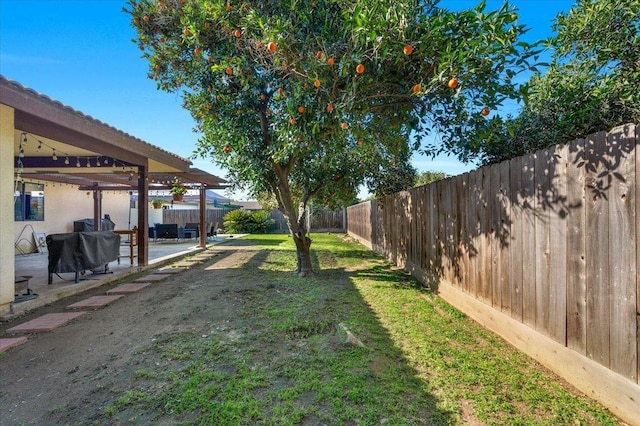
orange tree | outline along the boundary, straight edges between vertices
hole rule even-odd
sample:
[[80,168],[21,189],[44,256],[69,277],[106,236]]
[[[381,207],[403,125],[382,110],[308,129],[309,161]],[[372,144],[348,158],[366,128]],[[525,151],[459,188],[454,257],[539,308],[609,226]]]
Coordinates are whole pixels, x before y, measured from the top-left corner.
[[527,69],[535,50],[518,39],[525,29],[517,24],[517,15],[508,5],[487,13],[482,3],[474,10],[451,12],[438,7],[437,1],[385,0],[259,0],[130,0],[126,8],[137,31],[137,43],[150,64],[149,77],[157,81],[160,90],[180,92],[202,135],[194,154],[211,159],[228,170],[229,181],[254,193],[273,192],[297,246],[299,276],[312,272],[308,231],[305,227],[305,211],[309,202],[338,205],[354,198],[357,188],[364,183],[378,196],[411,186],[415,174],[409,163],[412,152],[421,147],[423,137],[432,131],[440,135],[440,149],[458,154],[466,149],[464,131],[487,125],[485,115],[509,98],[517,98],[522,90],[512,82],[517,73]]

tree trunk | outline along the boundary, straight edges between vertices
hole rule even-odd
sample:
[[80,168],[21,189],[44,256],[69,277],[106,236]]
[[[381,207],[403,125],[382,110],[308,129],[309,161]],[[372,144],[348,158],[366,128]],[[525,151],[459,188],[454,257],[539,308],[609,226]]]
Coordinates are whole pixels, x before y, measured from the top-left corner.
[[297,256],[297,274],[301,277],[305,277],[313,273],[313,271],[310,252],[311,240],[302,230],[292,233],[296,246]]

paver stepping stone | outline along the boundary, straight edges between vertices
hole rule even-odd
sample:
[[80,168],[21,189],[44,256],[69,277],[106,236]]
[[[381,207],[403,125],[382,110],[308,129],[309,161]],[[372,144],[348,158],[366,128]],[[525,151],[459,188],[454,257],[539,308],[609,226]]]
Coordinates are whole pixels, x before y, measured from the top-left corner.
[[138,291],[150,285],[150,283],[127,283],[106,291],[107,294],[124,294],[133,293]]
[[181,268],[187,268],[198,264],[200,262],[192,261],[183,261],[181,262],[180,262],[173,264],[174,267]]
[[12,347],[14,347],[22,344],[26,342],[27,342],[28,338],[26,337],[17,337],[15,338],[0,338],[0,353],[1,353]]
[[153,282],[163,280],[163,279],[167,278],[166,274],[152,274],[137,278],[134,282],[148,282],[146,283]]
[[7,330],[8,333],[30,333],[47,332],[63,326],[75,319],[87,313],[85,312],[66,312],[64,313],[50,313],[14,327]]
[[101,296],[93,296],[89,298],[67,306],[66,309],[97,309],[113,302],[125,296],[122,295],[103,295]]
[[182,271],[178,268],[163,268],[156,271],[154,272],[157,274],[175,274],[180,272]]

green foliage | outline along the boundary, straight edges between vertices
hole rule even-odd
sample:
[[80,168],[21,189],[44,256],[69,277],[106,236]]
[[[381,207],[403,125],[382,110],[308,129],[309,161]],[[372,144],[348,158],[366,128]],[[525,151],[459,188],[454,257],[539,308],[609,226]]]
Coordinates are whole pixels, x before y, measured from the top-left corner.
[[[480,113],[483,108],[494,109],[507,99],[522,96],[516,81],[519,73],[531,69],[530,60],[537,51],[518,39],[525,29],[517,23],[517,14],[506,4],[497,11],[485,12],[483,2],[474,10],[452,12],[439,8],[435,0],[304,1],[174,0],[129,0],[129,9],[137,34],[137,42],[149,64],[149,77],[157,81],[160,89],[181,94],[202,135],[194,154],[211,159],[227,170],[229,182],[254,194],[266,191],[273,193],[301,250],[305,248],[304,212],[308,203],[343,205],[355,198],[359,186],[365,181],[371,193],[386,194],[414,184],[409,164],[410,156],[429,132],[439,132],[443,145],[422,148],[434,154],[442,150],[464,153],[465,131],[486,127],[486,118]],[[454,89],[447,85],[452,77],[460,82]]]
[[599,0],[578,0],[568,13],[558,15],[553,28],[557,31],[557,35],[546,42],[555,52],[552,63],[544,75],[534,75],[529,83],[529,95],[518,117],[492,123],[491,132],[476,135],[478,139],[483,141],[482,158],[483,163],[496,162],[576,139],[598,131],[605,131],[622,124],[640,122],[640,6],[640,0],[603,1]]
[[265,233],[271,228],[274,222],[270,217],[269,213],[263,210],[251,212],[249,211],[238,209],[230,212],[225,215],[223,220],[225,231],[229,233]]
[[446,173],[438,171],[424,171],[417,176],[415,184],[416,187],[425,185],[444,179],[448,177]]

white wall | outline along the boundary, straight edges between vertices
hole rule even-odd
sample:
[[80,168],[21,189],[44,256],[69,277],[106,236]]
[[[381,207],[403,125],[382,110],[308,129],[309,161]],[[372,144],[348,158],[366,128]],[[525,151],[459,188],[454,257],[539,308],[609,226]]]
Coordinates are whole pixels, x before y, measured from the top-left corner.
[[[20,248],[26,252],[33,247],[32,232],[41,232],[48,234],[73,232],[73,222],[85,218],[93,218],[93,192],[87,191],[80,191],[77,186],[58,184],[47,182],[44,189],[45,221],[32,221],[14,222],[14,241],[20,240]],[[115,229],[121,230],[129,229],[129,194],[125,191],[114,191],[112,192],[103,192],[102,209],[103,215],[108,213],[115,224]],[[17,248],[14,253],[18,253]],[[11,213],[13,218],[13,209]]]

